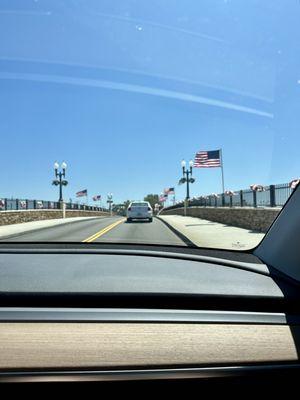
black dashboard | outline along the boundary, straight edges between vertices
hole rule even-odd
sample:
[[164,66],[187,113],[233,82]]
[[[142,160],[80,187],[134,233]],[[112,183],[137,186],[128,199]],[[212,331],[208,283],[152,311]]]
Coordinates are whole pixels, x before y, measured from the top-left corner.
[[295,282],[263,263],[211,257],[193,252],[178,253],[170,250],[110,248],[62,249],[41,248],[33,249],[1,249],[0,272],[0,382],[97,382],[103,384],[114,381],[122,386],[129,382],[162,382],[166,384],[176,381],[205,384],[212,379],[222,384],[235,383],[266,382],[277,374],[293,380],[299,373],[300,326],[299,287]]

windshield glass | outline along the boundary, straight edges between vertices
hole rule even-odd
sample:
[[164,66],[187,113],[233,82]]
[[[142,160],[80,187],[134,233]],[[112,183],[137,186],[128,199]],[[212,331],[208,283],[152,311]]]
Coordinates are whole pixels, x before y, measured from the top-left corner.
[[131,207],[148,207],[148,203],[133,203],[132,202]]
[[[96,0],[2,0],[0,6],[0,116],[2,169],[0,191],[0,241],[5,242],[96,242],[164,244],[245,250],[257,245],[298,184],[300,160],[298,155],[300,118],[299,107],[300,85],[300,7],[297,1],[275,0],[164,0],[104,0],[100,2]],[[140,200],[131,207],[151,204],[149,209],[131,214],[128,208],[134,198]]]

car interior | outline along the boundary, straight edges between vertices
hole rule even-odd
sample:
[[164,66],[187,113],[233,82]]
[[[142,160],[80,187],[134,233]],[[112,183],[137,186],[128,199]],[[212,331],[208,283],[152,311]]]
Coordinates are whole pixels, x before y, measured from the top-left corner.
[[95,246],[88,244],[83,248],[70,243],[59,246],[44,243],[11,245],[1,243],[0,274],[0,344],[1,348],[0,367],[0,380],[4,382],[25,383],[80,383],[106,384],[113,381],[116,386],[132,383],[171,385],[181,384],[212,385],[219,383],[225,386],[235,384],[250,386],[257,383],[274,386],[287,381],[296,384],[299,375],[300,317],[299,265],[300,255],[298,248],[300,188],[297,188],[263,240],[252,252],[236,252],[235,258],[225,251],[185,248],[185,253],[168,247],[140,246],[133,250],[123,245],[107,245]]
[[300,96],[299,33],[300,2],[275,0],[1,0],[0,5],[0,125],[1,149],[0,206],[0,382],[2,399],[13,396],[15,390],[25,396],[37,391],[40,397],[49,396],[53,388],[56,395],[72,397],[81,393],[86,397],[136,396],[142,398],[152,395],[208,398],[221,389],[221,395],[262,396],[264,387],[269,395],[283,390],[283,398],[296,396],[300,374],[300,255],[299,100]]

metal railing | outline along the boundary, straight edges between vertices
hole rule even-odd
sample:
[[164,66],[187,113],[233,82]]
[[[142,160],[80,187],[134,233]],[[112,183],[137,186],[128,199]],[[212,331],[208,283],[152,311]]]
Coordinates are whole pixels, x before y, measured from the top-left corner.
[[[0,198],[0,211],[7,211],[30,210],[57,210],[61,208],[61,206],[59,202],[40,200],[21,199],[5,198]],[[74,203],[66,203],[66,210],[74,210],[97,211],[107,211],[109,210],[103,207],[86,205]]]
[[[190,206],[215,207],[282,207],[287,201],[294,189],[287,183],[274,185],[264,186],[263,191],[257,191],[249,189],[241,190],[235,192],[230,195],[226,193],[195,197],[189,199],[188,204]],[[166,207],[164,208],[169,210],[184,207],[184,200],[174,205]]]

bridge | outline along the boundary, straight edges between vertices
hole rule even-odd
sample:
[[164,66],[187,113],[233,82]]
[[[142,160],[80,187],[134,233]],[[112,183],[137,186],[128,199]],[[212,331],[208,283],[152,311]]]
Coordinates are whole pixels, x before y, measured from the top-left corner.
[[[124,217],[102,212],[85,211],[74,217],[74,213],[66,218],[52,218],[36,220],[28,222],[21,222],[0,226],[0,241],[5,242],[72,242],[97,243],[101,242],[153,244],[183,246],[196,246],[216,248],[239,249],[245,249],[253,247],[262,239],[263,233],[211,221],[189,216],[171,215],[163,214],[154,218],[152,223],[141,221],[128,223]],[[18,215],[20,221],[26,212],[13,212]],[[46,217],[52,211],[44,211],[44,217]],[[5,214],[12,214],[10,211]]]
[[190,199],[188,203],[181,201],[174,205],[163,208],[151,223],[143,221],[128,223],[122,215],[113,215],[108,209],[96,206],[81,205],[73,203],[65,203],[65,210],[61,209],[61,203],[57,202],[38,200],[0,199],[0,241],[19,242],[79,242],[90,243],[94,242],[139,243],[184,246],[196,246],[208,248],[237,249],[250,249],[258,244],[280,211],[282,205],[293,191],[289,184],[267,186],[260,190],[229,192],[218,195],[201,196]]

